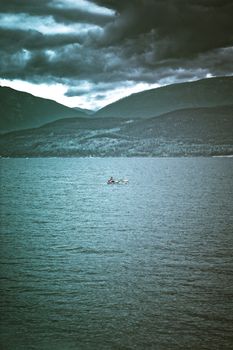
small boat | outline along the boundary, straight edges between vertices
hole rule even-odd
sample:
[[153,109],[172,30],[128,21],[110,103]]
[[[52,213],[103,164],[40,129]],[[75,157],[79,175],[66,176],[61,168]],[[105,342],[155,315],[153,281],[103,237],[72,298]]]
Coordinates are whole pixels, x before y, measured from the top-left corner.
[[107,181],[107,184],[111,185],[116,184],[127,184],[128,182],[128,180],[127,179],[123,179],[115,180],[111,178]]

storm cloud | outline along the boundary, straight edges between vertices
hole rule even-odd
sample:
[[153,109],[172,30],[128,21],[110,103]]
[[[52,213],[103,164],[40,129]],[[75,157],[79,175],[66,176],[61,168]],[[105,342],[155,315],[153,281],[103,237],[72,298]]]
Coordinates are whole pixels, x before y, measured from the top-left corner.
[[232,74],[233,32],[233,23],[232,19],[233,7],[232,1],[220,0],[123,0],[88,0],[52,0],[32,1],[1,0],[0,7],[0,78],[8,80],[16,79],[36,83],[59,83],[67,86],[66,96],[88,96],[88,100],[95,99],[103,104],[108,93],[125,88],[125,94],[131,87],[141,84],[148,86],[161,85],[211,76]]

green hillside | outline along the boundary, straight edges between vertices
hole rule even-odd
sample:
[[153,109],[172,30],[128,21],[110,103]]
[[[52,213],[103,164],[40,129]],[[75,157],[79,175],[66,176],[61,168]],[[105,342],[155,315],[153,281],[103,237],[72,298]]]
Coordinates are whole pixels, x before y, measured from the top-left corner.
[[228,106],[182,109],[149,119],[137,119],[133,121],[115,118],[72,118],[55,121],[39,128],[8,133],[0,137],[0,155],[5,156],[117,156],[205,156],[233,154],[233,141],[232,137],[233,123],[233,105]]
[[172,111],[185,108],[190,108],[209,107],[227,105],[233,104],[233,77],[219,77],[217,78],[212,78],[191,82],[175,84],[134,94],[109,105],[98,111],[95,115],[97,117],[119,117],[132,119],[139,118],[146,118],[153,117]]
[[13,130],[26,129],[40,126],[46,123],[62,118],[72,117],[79,116],[86,116],[85,112],[81,110],[77,111],[71,108],[69,108],[53,101],[42,98],[36,97],[32,95],[27,93],[14,90],[10,88],[4,87],[0,87],[0,113],[1,117],[0,122],[0,132],[2,133]]

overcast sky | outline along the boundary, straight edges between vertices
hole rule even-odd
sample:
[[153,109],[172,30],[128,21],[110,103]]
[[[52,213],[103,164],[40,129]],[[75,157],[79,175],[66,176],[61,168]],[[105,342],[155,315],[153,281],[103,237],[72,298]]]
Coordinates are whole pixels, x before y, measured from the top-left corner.
[[85,108],[96,109],[131,93],[175,82],[188,81],[206,77],[232,75],[233,71],[233,1],[221,0],[0,0],[0,84],[23,90],[43,97],[55,99],[63,104]]

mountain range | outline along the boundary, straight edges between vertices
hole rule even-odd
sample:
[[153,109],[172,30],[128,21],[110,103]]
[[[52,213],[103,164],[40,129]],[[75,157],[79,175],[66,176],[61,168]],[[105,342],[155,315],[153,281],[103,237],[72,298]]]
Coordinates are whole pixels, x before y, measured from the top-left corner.
[[[48,123],[42,123],[42,117],[36,120],[41,122],[40,126],[22,130],[12,131],[1,135],[0,140],[1,156],[135,156],[198,156],[233,155],[233,77],[219,77],[206,79],[194,82],[176,84],[135,94],[120,100],[92,114],[88,111],[71,109],[64,107],[65,118],[58,116]],[[24,117],[28,124],[28,118]],[[38,111],[40,110],[38,101]]]

